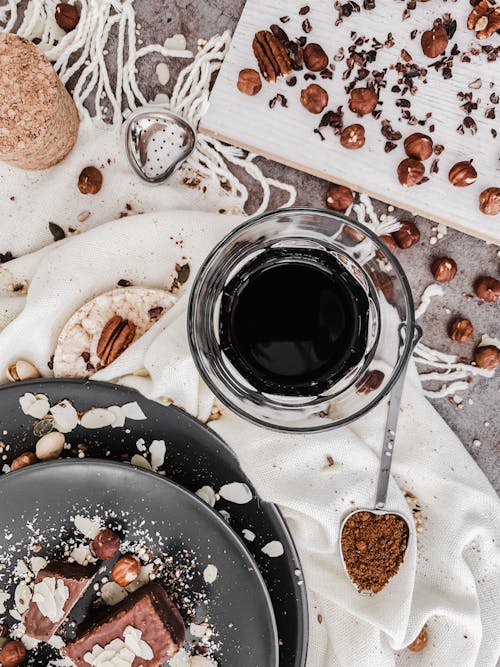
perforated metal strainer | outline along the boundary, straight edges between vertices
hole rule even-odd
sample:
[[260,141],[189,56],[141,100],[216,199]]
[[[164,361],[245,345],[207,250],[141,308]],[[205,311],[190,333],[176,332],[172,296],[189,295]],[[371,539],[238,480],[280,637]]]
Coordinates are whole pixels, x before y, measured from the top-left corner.
[[160,107],[148,106],[138,109],[129,116],[125,125],[125,141],[127,156],[135,172],[145,181],[152,184],[158,184],[168,179],[175,170],[190,154],[194,148],[196,140],[196,133],[190,124],[183,118]]

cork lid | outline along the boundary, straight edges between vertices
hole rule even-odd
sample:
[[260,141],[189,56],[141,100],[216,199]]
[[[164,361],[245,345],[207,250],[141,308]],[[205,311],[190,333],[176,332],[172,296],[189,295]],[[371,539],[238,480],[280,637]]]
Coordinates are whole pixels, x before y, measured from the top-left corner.
[[61,95],[61,83],[50,62],[30,41],[10,33],[0,33],[0,152],[9,152],[16,149],[22,149],[25,145],[42,136],[50,125],[53,117],[58,111]]

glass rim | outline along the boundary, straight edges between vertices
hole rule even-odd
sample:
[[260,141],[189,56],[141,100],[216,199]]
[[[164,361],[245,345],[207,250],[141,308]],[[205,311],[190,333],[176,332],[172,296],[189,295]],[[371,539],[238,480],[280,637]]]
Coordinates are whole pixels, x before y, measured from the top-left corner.
[[[220,402],[246,421],[273,431],[296,433],[315,433],[332,430],[345,426],[363,417],[380,403],[390,392],[406,366],[413,352],[416,323],[414,302],[409,282],[399,261],[387,246],[374,231],[367,226],[340,213],[321,208],[298,206],[268,211],[243,221],[222,238],[210,251],[196,273],[190,293],[187,311],[187,329],[189,348],[196,367],[202,379]],[[243,232],[251,229],[281,214],[290,214],[294,215],[298,214],[319,215],[338,220],[357,229],[370,239],[390,260],[393,268],[402,286],[406,308],[406,323],[407,333],[398,359],[382,391],[364,406],[351,414],[334,421],[325,418],[325,424],[310,426],[291,426],[272,423],[243,410],[216,386],[200,361],[197,346],[194,337],[193,316],[196,308],[199,291],[206,273],[222,249]]]

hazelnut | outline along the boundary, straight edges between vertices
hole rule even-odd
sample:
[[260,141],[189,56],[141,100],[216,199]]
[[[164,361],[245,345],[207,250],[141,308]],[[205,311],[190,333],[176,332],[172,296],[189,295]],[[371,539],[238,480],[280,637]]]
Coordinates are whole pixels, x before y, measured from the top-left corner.
[[487,215],[495,215],[500,213],[500,188],[496,187],[490,187],[480,193],[479,199],[479,205],[481,212]]
[[359,124],[352,124],[343,129],[340,135],[340,142],[343,147],[351,150],[358,149],[364,146],[365,142],[365,130],[363,126]]
[[377,95],[374,89],[370,87],[361,87],[352,89],[349,96],[348,106],[351,111],[361,116],[369,114],[374,110],[378,102]]
[[478,278],[474,284],[474,289],[477,296],[481,299],[488,302],[496,302],[500,295],[500,282],[492,277],[484,276],[479,278]]
[[328,94],[322,87],[317,84],[311,84],[301,91],[300,100],[305,109],[314,114],[320,114],[328,104]]
[[448,45],[448,36],[446,30],[442,24],[437,24],[431,29],[423,32],[421,38],[421,44],[424,55],[430,58],[435,58],[444,53]]
[[304,63],[308,70],[316,72],[324,69],[328,66],[329,60],[327,54],[319,44],[315,43],[308,43],[303,50],[303,55]]
[[118,552],[120,547],[121,541],[119,537],[115,532],[108,528],[101,530],[93,540],[91,544],[91,551],[93,552],[94,556],[101,560],[109,560],[115,556]]
[[400,249],[407,249],[420,241],[420,233],[417,226],[411,222],[402,222],[400,229],[392,233],[392,235]]
[[385,234],[380,236],[380,240],[392,251],[396,251],[397,245],[393,237],[389,234]]
[[412,643],[407,646],[407,649],[413,652],[420,652],[427,646],[428,642],[428,636],[427,631],[425,625],[416,638]]
[[456,262],[452,259],[447,257],[442,257],[434,260],[431,266],[431,270],[433,274],[435,280],[439,282],[448,282],[452,280],[455,276],[457,271],[457,266]]
[[376,287],[381,290],[385,298],[388,302],[392,301],[394,294],[394,287],[393,280],[390,275],[382,271],[378,271],[373,274],[373,282]]
[[7,638],[9,635],[9,629],[6,625],[0,624],[0,638]]
[[77,26],[80,17],[77,9],[75,6],[68,3],[60,3],[56,5],[55,12],[55,19],[58,26],[66,32],[70,32]]
[[493,345],[488,345],[476,348],[474,355],[474,359],[478,367],[488,370],[494,370],[500,363],[500,349]]
[[350,188],[339,185],[332,185],[328,190],[326,196],[326,206],[330,209],[335,211],[344,212],[353,204],[353,194]]
[[426,160],[433,154],[433,140],[428,136],[419,132],[409,135],[404,142],[404,148],[408,157],[418,160]]
[[462,319],[458,318],[450,322],[448,329],[448,334],[451,340],[458,342],[464,342],[470,339],[473,332],[473,327],[471,322],[467,319]]
[[422,162],[411,158],[406,158],[398,165],[397,170],[398,179],[401,184],[406,187],[411,187],[421,182],[425,174],[425,168]]
[[366,394],[370,393],[374,391],[380,387],[383,381],[384,377],[384,373],[379,370],[371,370],[366,373],[356,386],[358,393]]
[[0,651],[0,664],[4,667],[17,667],[22,664],[26,656],[26,649],[21,641],[13,640],[8,642]]
[[462,161],[457,163],[450,169],[448,177],[451,184],[456,187],[465,187],[474,183],[477,179],[477,172],[472,164],[472,160],[468,161]]
[[120,558],[115,564],[112,569],[112,578],[115,583],[124,588],[136,580],[139,575],[141,567],[139,559],[132,555],[127,555]]
[[102,186],[103,177],[101,172],[95,167],[90,166],[83,169],[79,176],[78,183],[78,188],[82,194],[97,194],[100,190]]
[[237,87],[240,92],[247,95],[252,96],[256,95],[262,88],[261,76],[256,70],[247,68],[240,71],[238,76]]
[[36,455],[32,452],[25,452],[13,460],[10,465],[11,471],[17,470],[28,466],[36,463],[37,459]]

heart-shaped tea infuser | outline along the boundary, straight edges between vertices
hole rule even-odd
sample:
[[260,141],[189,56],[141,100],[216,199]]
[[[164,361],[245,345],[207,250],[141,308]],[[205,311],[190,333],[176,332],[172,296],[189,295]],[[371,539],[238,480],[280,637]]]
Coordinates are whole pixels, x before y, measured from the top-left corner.
[[178,115],[155,106],[142,107],[128,117],[125,127],[125,141],[127,156],[135,172],[145,181],[152,184],[158,184],[168,179],[178,166],[190,155],[194,148],[196,140],[196,133],[192,126],[183,118]]

